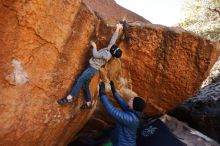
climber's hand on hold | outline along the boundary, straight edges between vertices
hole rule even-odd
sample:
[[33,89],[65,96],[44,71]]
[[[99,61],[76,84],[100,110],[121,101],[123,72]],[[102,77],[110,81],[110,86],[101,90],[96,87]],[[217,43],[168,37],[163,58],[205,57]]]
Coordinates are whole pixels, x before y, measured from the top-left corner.
[[124,17],[120,23],[122,24],[123,28],[123,32],[125,32],[127,27],[126,28],[126,24],[127,22],[126,17]]
[[96,43],[94,41],[90,41],[90,43],[93,48],[97,48]]
[[120,24],[116,24],[116,32],[118,32],[123,29],[123,25],[119,23]]

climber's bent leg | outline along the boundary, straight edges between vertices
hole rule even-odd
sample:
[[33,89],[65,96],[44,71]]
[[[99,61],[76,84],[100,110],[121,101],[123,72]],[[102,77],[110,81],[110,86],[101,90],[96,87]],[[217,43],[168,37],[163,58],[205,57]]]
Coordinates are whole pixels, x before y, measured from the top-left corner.
[[85,85],[85,82],[93,77],[97,72],[97,71],[96,69],[92,67],[88,67],[82,74],[78,79],[76,83],[72,89],[70,93],[70,95],[74,96],[78,96],[77,95],[81,88],[84,83]]
[[85,81],[83,88],[84,86],[84,92],[86,103],[81,106],[80,108],[83,109],[91,109],[93,106],[95,102],[95,100],[92,100],[91,97],[90,90],[89,86],[91,81],[91,77],[89,80]]
[[64,104],[75,101],[77,95],[85,81],[93,77],[97,72],[98,71],[94,68],[90,67],[88,67],[81,75],[77,80],[70,93],[71,94],[66,97],[62,97],[64,98],[58,100],[57,102],[60,104]]

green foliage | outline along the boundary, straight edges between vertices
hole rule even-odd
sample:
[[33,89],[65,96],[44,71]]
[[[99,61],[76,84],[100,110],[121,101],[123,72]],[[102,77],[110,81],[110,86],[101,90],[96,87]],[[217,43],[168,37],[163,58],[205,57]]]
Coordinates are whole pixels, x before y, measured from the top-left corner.
[[180,24],[180,26],[187,30],[192,31],[198,34],[208,38],[212,40],[216,40],[220,41],[220,0],[184,0],[183,11],[184,16],[183,20]]

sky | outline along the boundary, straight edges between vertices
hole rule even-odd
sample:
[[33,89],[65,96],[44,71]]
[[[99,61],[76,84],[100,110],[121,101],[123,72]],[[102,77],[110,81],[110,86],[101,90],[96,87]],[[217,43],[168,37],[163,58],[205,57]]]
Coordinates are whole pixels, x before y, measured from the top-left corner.
[[181,13],[181,8],[183,0],[115,0],[118,4],[138,14],[142,16],[146,19],[155,24],[161,24],[167,26],[172,26],[180,22],[182,14]]

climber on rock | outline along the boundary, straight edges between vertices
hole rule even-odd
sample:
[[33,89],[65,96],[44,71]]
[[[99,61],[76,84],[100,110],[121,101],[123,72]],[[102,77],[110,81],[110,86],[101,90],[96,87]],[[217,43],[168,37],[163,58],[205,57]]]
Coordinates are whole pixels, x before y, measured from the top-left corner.
[[73,102],[77,99],[75,98],[83,85],[84,89],[86,103],[81,106],[80,108],[83,109],[91,109],[93,106],[95,102],[92,99],[90,93],[89,87],[91,79],[101,68],[104,65],[109,61],[112,57],[119,58],[122,56],[122,52],[121,50],[115,43],[118,37],[119,31],[124,28],[123,27],[122,24],[117,24],[116,27],[116,29],[113,35],[108,46],[97,51],[97,48],[95,42],[91,41],[90,43],[93,48],[92,52],[93,56],[89,61],[89,66],[80,76],[77,80],[71,91],[69,95],[62,98],[57,101],[59,103],[58,104],[62,105]]
[[113,146],[136,146],[136,139],[137,131],[139,127],[140,123],[140,120],[143,115],[143,111],[146,105],[146,102],[140,97],[134,97],[129,100],[129,102],[127,102],[122,98],[120,96],[117,92],[114,85],[113,81],[111,81],[110,84],[112,93],[117,102],[120,106],[122,110],[120,110],[114,107],[109,100],[105,93],[105,85],[103,81],[99,85],[99,93],[100,99],[104,107],[109,114],[116,120],[116,124],[117,124],[112,134],[111,138]]

